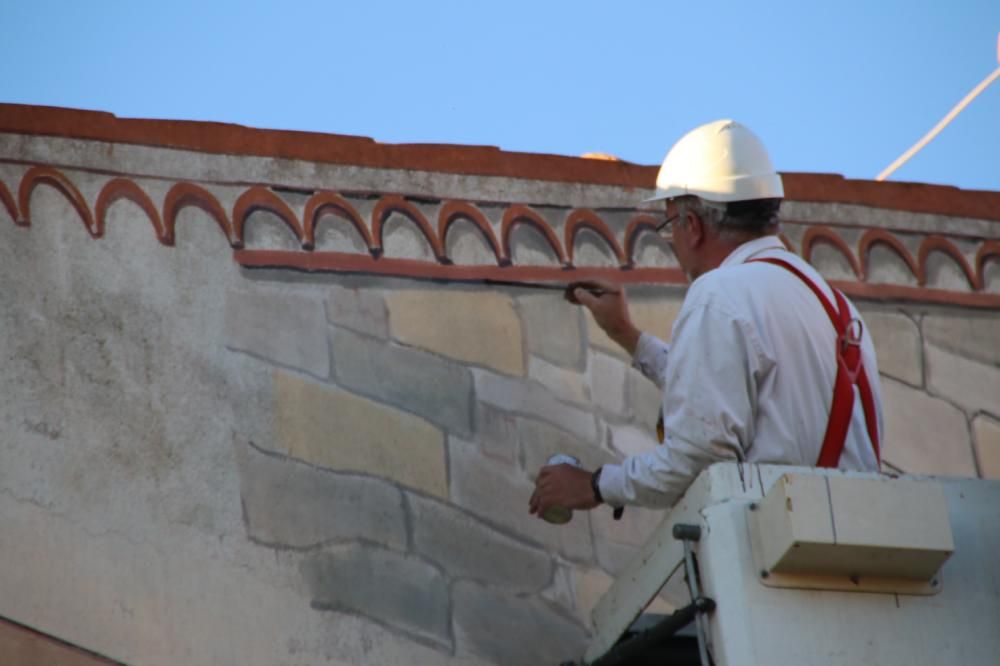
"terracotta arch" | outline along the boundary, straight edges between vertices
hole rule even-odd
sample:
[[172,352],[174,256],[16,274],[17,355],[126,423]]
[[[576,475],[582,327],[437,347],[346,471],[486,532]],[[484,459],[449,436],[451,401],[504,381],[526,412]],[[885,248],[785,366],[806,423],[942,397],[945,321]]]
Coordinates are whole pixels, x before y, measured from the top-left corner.
[[962,253],[952,242],[940,235],[931,235],[922,242],[918,251],[918,283],[921,287],[926,285],[927,277],[927,263],[931,252],[941,252],[950,256],[961,268],[972,290],[979,289],[975,273]]
[[438,218],[438,235],[441,241],[442,248],[446,251],[447,247],[447,233],[454,222],[460,219],[465,219],[477,227],[489,245],[497,260],[498,265],[509,265],[509,259],[504,255],[493,231],[486,217],[481,211],[471,204],[463,201],[449,200],[441,206]]
[[[663,217],[645,213],[641,213],[632,217],[626,226],[625,235],[625,243],[624,252],[627,259],[627,264],[629,267],[634,266],[635,257],[634,256],[635,247],[640,234],[646,230],[655,231],[656,227],[664,221]],[[672,243],[669,239],[665,239],[668,245],[672,247]]]
[[828,227],[824,226],[811,226],[804,232],[801,243],[801,256],[807,262],[812,263],[811,258],[814,245],[818,242],[827,243],[840,252],[848,262],[857,279],[862,279],[862,269],[856,257],[847,244],[841,237]]
[[372,213],[372,252],[376,257],[383,253],[383,226],[385,221],[392,212],[398,212],[414,222],[428,241],[436,257],[443,263],[448,263],[439,238],[425,217],[415,205],[398,195],[386,195],[379,200]]
[[574,253],[574,246],[575,238],[581,229],[589,229],[601,236],[615,254],[620,267],[627,267],[629,263],[624,252],[608,226],[599,216],[589,209],[574,209],[569,214],[566,221],[564,233],[564,239],[568,263],[572,265]]
[[868,257],[872,246],[879,244],[885,245],[894,251],[907,265],[920,284],[923,284],[918,265],[900,240],[884,229],[870,229],[864,233],[859,241],[858,252],[861,261],[864,279],[867,280],[868,272]]
[[176,218],[181,209],[190,206],[199,208],[211,216],[216,222],[226,237],[227,241],[234,247],[242,247],[242,242],[234,238],[229,220],[223,208],[214,195],[202,187],[189,182],[180,182],[171,187],[165,198],[163,207],[164,236],[166,244],[173,244],[175,237]]
[[6,185],[0,180],[0,203],[2,203],[10,215],[15,224],[21,225],[22,223],[19,217],[17,203]]
[[111,205],[120,199],[126,199],[138,205],[147,215],[154,227],[158,240],[167,245],[172,245],[172,239],[166,238],[163,224],[158,211],[149,196],[140,186],[130,179],[122,178],[114,178],[106,183],[100,191],[95,206],[95,219],[98,234],[103,235],[106,225],[106,218],[107,212]]
[[986,279],[985,270],[987,261],[992,258],[1000,258],[1000,241],[990,240],[983,243],[977,252],[975,263],[976,263],[976,278],[977,290],[985,289],[986,283]]
[[501,242],[504,256],[511,260],[510,243],[510,237],[514,227],[519,224],[528,224],[541,232],[552,249],[561,265],[567,265],[565,255],[558,239],[550,227],[540,215],[529,207],[521,204],[515,204],[508,207],[504,213],[501,226]]
[[234,205],[232,217],[233,229],[236,241],[242,246],[244,241],[244,227],[247,219],[255,210],[265,210],[278,216],[289,228],[303,247],[307,246],[302,228],[296,215],[291,209],[286,202],[268,188],[259,185],[252,187],[239,196]]
[[323,215],[331,212],[351,223],[361,236],[370,253],[372,249],[372,237],[363,220],[354,207],[341,196],[333,192],[322,191],[316,193],[307,201],[304,212],[303,226],[304,234],[304,245],[310,248],[315,246],[315,233],[318,222]]
[[65,196],[80,216],[90,235],[94,238],[100,237],[100,232],[95,227],[90,209],[83,196],[71,181],[61,172],[51,167],[43,166],[33,166],[22,177],[18,193],[18,200],[24,226],[30,225],[30,201],[31,195],[37,185],[44,184],[52,186]]

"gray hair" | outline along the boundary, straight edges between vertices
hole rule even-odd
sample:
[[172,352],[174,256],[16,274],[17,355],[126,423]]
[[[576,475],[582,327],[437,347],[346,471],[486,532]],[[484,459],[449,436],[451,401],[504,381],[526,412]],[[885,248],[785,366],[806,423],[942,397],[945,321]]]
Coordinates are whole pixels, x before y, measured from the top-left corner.
[[709,201],[696,196],[683,196],[677,198],[678,211],[682,220],[688,211],[695,213],[719,237],[726,240],[741,240],[776,233],[780,226],[779,215],[780,199],[765,199],[749,201],[725,203]]

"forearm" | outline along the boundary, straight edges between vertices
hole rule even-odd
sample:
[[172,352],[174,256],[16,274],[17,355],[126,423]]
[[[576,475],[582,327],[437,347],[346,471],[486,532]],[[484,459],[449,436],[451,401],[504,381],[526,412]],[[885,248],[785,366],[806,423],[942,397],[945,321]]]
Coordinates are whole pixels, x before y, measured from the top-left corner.
[[618,329],[605,331],[609,337],[620,346],[631,358],[635,355],[639,342],[643,332],[628,321],[627,324]]
[[640,454],[628,457],[619,465],[605,465],[600,478],[599,489],[605,502],[613,506],[637,505],[652,508],[670,508],[677,502],[701,471],[714,462],[739,459],[734,451],[726,445],[710,444],[701,446],[680,440],[674,439]]

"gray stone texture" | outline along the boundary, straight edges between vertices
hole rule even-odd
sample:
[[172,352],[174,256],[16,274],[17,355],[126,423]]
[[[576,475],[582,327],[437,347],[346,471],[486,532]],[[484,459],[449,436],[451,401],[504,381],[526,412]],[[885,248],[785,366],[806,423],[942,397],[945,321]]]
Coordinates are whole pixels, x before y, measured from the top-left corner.
[[472,376],[469,370],[459,364],[428,353],[378,340],[343,329],[335,329],[332,334],[334,376],[340,385],[422,416],[454,433],[467,435],[472,429]]
[[612,356],[598,352],[589,353],[588,372],[590,379],[592,397],[595,408],[603,413],[619,416],[625,416],[627,400],[626,391],[626,372],[629,365]]
[[448,585],[436,568],[415,558],[392,551],[365,545],[354,545],[334,550],[310,554],[300,565],[302,577],[312,599],[312,607],[322,610],[350,610],[393,626],[429,637],[445,643],[450,642]]
[[524,468],[530,478],[534,479],[538,471],[553,454],[560,453],[569,454],[579,459],[584,468],[592,470],[601,465],[614,462],[613,455],[591,444],[582,442],[571,434],[543,422],[520,416],[516,422],[521,443]]
[[574,247],[573,264],[578,267],[602,266],[612,268],[620,265],[617,258],[606,241],[598,234],[586,228],[582,228],[575,237]]
[[939,348],[932,344],[926,344],[925,349],[927,368],[927,388],[929,393],[943,397],[960,406],[970,415],[980,411],[988,413],[996,417],[1000,417],[1000,367],[967,359]]
[[600,567],[611,575],[616,576],[622,572],[635,557],[638,550],[637,546],[601,539],[595,539],[595,552],[596,560]]
[[244,227],[244,244],[247,249],[264,249],[294,251],[301,249],[301,240],[296,237],[296,233],[277,215],[269,211],[258,210],[253,212],[247,217]]
[[885,460],[906,473],[957,476],[976,476],[968,423],[964,414],[950,403],[886,377],[882,382],[885,431],[882,441],[882,455]]
[[331,324],[375,337],[384,339],[388,337],[388,318],[384,300],[376,290],[356,287],[351,288],[335,285],[330,287],[326,299],[326,312],[328,320]]
[[922,321],[922,329],[926,341],[948,351],[989,364],[1000,366],[1000,319],[995,311],[987,312],[973,312],[964,311],[947,314],[927,314]]
[[785,200],[781,206],[782,219],[791,219],[822,224],[827,224],[832,220],[857,226],[905,230],[927,234],[940,233],[945,230],[968,236],[990,238],[996,234],[994,221],[890,209],[857,204],[835,203],[819,203]]
[[850,280],[857,279],[848,259],[838,250],[826,243],[821,243],[814,246],[810,262],[821,274],[825,278],[829,280]]
[[[869,251],[867,282],[872,283],[898,284],[916,287],[918,286],[918,280],[908,265],[894,250],[882,245],[873,245]],[[852,273],[846,279],[854,279]],[[900,239],[905,243],[906,239]]]
[[519,440],[517,421],[518,417],[494,408],[482,402],[477,402],[475,406],[475,442],[484,455],[512,466],[518,464]]
[[460,656],[468,654],[486,657],[499,666],[555,664],[580,658],[586,648],[587,633],[582,626],[551,609],[547,604],[535,599],[516,596],[504,591],[487,588],[471,583],[457,583],[453,592],[456,648]]
[[576,512],[569,523],[557,527],[529,514],[528,504],[534,486],[527,479],[506,469],[480,454],[474,445],[454,438],[449,438],[451,498],[453,502],[505,530],[539,544],[551,551],[556,551],[573,561],[590,562],[593,556],[588,512]]
[[322,299],[286,290],[258,289],[253,291],[245,290],[232,290],[227,292],[225,302],[225,343],[228,348],[246,352],[263,359],[306,372],[320,378],[328,378],[330,361]]
[[514,226],[509,236],[510,257],[511,263],[518,266],[547,266],[556,267],[560,265],[558,257],[552,247],[546,240],[542,232],[532,225],[522,224]]
[[452,579],[470,579],[499,586],[508,590],[533,592],[541,589],[548,584],[552,576],[552,560],[544,550],[528,546],[502,534],[467,514],[447,504],[410,494],[408,498],[412,513],[413,539],[414,548],[419,555],[435,563]]
[[921,386],[923,382],[923,358],[920,332],[915,322],[904,314],[879,310],[862,310],[862,317],[869,330],[875,345],[879,370],[883,374],[915,386]]
[[519,414],[535,416],[567,430],[584,441],[593,442],[597,441],[597,424],[593,414],[580,408],[570,406],[560,401],[549,391],[537,383],[521,381],[479,369],[473,369],[477,399],[503,410]]
[[[944,289],[957,292],[968,292],[972,290],[973,286],[960,265],[951,255],[942,251],[933,251],[927,257],[925,267],[925,287],[933,289]],[[970,264],[975,265],[974,259],[981,241],[952,238],[951,240],[965,256],[973,260]]]
[[562,368],[536,356],[530,356],[528,360],[528,377],[542,385],[561,401],[578,405],[589,409],[591,401],[590,388],[587,375],[576,370]]
[[428,240],[413,221],[401,213],[393,212],[384,220],[383,229],[382,247],[385,257],[389,258],[410,259],[421,261],[435,261],[434,252]]
[[[32,227],[17,228],[0,212],[0,261],[6,282],[0,297],[1,350],[7,362],[2,383],[0,493],[4,501],[0,540],[13,567],[0,567],[0,613],[136,664],[417,664],[486,663],[464,653],[492,654],[494,664],[555,663],[580,651],[540,656],[504,652],[548,646],[551,609],[545,602],[462,582],[456,593],[459,654],[452,657],[445,573],[419,557],[377,548],[374,541],[401,549],[399,525],[364,525],[372,510],[397,496],[391,485],[318,470],[232,447],[234,431],[264,447],[273,446],[275,425],[271,392],[273,363],[326,378],[329,366],[327,317],[337,326],[379,338],[385,324],[362,293],[356,306],[329,286],[347,277],[240,269],[214,219],[189,206],[178,217],[176,247],[162,246],[138,206],[123,200],[110,207],[105,237],[91,240],[72,207],[51,185],[41,185],[31,197]],[[381,192],[578,207],[630,206],[645,193],[614,186],[360,167],[0,133],[0,155],[23,164],[59,163],[91,204],[110,174],[149,174],[136,180],[159,206],[175,179],[199,183],[215,194],[227,212],[249,183]],[[996,392],[992,374],[998,362],[996,313],[921,304],[932,391],[950,394],[946,401],[887,378],[888,455],[909,470],[966,474],[972,468],[969,416],[983,475],[1000,475],[1000,420],[979,411]],[[526,515],[530,485],[523,470],[514,470],[505,430],[518,412],[580,435],[587,410],[563,411],[564,404],[529,382],[512,382],[487,395],[497,427],[466,451],[486,456],[464,462],[452,447],[450,492],[515,544],[519,533],[553,553],[578,553],[578,561],[594,557],[589,534],[604,535],[606,515],[578,514],[568,526],[554,527]],[[786,202],[790,217],[910,231],[992,239],[997,223],[848,205]],[[543,325],[544,339],[526,333],[530,353],[561,367],[581,369],[583,346]],[[311,547],[318,540],[361,539],[366,544],[309,554],[279,552],[246,539],[249,533]],[[631,370],[627,390],[637,424],[653,426],[660,397],[656,389],[634,390]],[[596,556],[604,569],[617,571],[632,550],[624,536],[598,538]],[[308,560],[319,607],[342,607],[345,612],[316,612],[304,603],[297,562]],[[354,532],[342,531],[341,514],[325,507],[355,502]],[[13,194],[25,165],[0,166]],[[872,281],[897,278],[878,266],[887,255],[874,251]],[[1000,286],[1000,265],[990,260],[986,279],[994,293]],[[499,227],[503,203],[482,207]],[[434,223],[438,203],[416,203]],[[400,288],[401,280],[385,278],[383,295]],[[358,196],[352,200],[366,216],[373,203]],[[950,371],[944,366],[960,357],[967,364]],[[567,318],[553,314],[554,325],[566,327]],[[908,382],[904,367],[889,372]],[[581,522],[589,539],[576,541]]]
[[238,445],[237,458],[240,477],[241,497],[249,536],[256,541],[279,547],[306,548],[330,542],[359,539],[397,548],[405,548],[407,539],[401,492],[393,486],[378,479],[324,471],[293,460],[261,452],[248,445]]
[[603,541],[629,546],[642,546],[663,520],[667,514],[667,510],[656,510],[633,506],[626,509],[620,520],[614,520],[611,510],[607,507],[601,507],[591,513],[591,523],[596,545]]
[[479,228],[467,220],[459,218],[449,226],[445,242],[445,254],[455,265],[496,265],[497,259],[490,245]]
[[528,351],[555,364],[579,369],[583,365],[585,348],[583,334],[584,328],[580,306],[573,305],[564,300],[559,293],[546,293],[526,296],[517,299],[517,308],[521,315],[525,333]]
[[660,388],[641,373],[633,368],[629,367],[626,377],[626,388],[632,416],[635,425],[651,433],[655,433],[655,427],[662,405],[662,393]]

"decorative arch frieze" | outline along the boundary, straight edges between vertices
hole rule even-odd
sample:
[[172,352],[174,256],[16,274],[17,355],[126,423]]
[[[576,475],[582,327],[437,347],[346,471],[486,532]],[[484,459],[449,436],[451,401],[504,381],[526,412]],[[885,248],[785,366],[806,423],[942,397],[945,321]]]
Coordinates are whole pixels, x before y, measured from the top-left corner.
[[[681,269],[636,266],[635,251],[642,234],[651,232],[663,219],[639,209],[616,231],[599,209],[566,209],[562,222],[553,224],[527,204],[512,202],[503,204],[499,235],[476,202],[451,199],[438,204],[393,193],[374,193],[379,197],[367,220],[350,198],[372,194],[351,195],[322,189],[306,201],[301,221],[286,201],[265,185],[248,185],[237,191],[231,217],[215,195],[200,184],[184,181],[172,183],[160,207],[138,181],[125,175],[111,177],[100,189],[92,208],[67,171],[41,163],[27,168],[13,196],[12,188],[0,180],[0,202],[17,225],[30,225],[32,192],[40,185],[52,186],[68,200],[93,238],[100,238],[105,232],[109,208],[123,198],[136,204],[148,218],[161,244],[174,245],[177,215],[191,205],[210,215],[235,251],[236,262],[249,267],[267,266],[312,271],[342,271],[446,280],[566,281],[599,277],[633,283],[685,284],[686,279]],[[915,258],[901,237],[913,237],[917,232],[898,233],[884,228],[868,228],[862,232],[854,250],[846,238],[855,237],[834,225],[788,221],[788,225],[804,227],[798,251],[809,262],[818,244],[826,244],[845,258],[854,278],[833,283],[855,297],[952,304],[991,309],[1000,308],[1000,294],[985,291],[987,264],[1000,260],[1000,239],[979,239],[974,260],[968,259],[955,242],[944,234],[923,234]],[[301,250],[242,249],[246,220],[254,210],[266,210],[278,216],[299,240]],[[425,260],[383,257],[383,234],[386,221],[394,211],[416,226],[429,244],[435,257]],[[454,265],[446,252],[448,235],[455,222],[465,220],[477,228],[494,256],[483,265]],[[349,222],[369,249],[369,254],[315,250],[315,233],[321,216],[333,214]],[[550,266],[517,266],[511,264],[511,239],[514,228],[524,223],[539,232],[556,259]],[[871,253],[875,246],[884,246],[901,259],[914,276],[918,286],[869,282]],[[575,240],[582,229],[590,229],[603,241],[618,260],[618,267],[576,267],[573,263]],[[927,287],[928,264],[933,253],[941,253],[957,265],[968,282],[968,291]],[[794,252],[794,243],[784,234],[779,237]]]
[[228,216],[216,197],[204,188],[189,182],[179,182],[169,189],[164,201],[163,208],[164,233],[167,244],[172,245],[175,239],[175,229],[177,216],[181,210],[189,206],[193,206],[202,210],[214,219],[232,247],[238,248],[242,246],[242,242],[235,237]]
[[241,247],[244,243],[244,230],[247,219],[255,211],[261,210],[269,212],[279,217],[292,232],[303,248],[312,247],[307,244],[302,227],[296,215],[283,199],[267,188],[260,186],[254,186],[242,193],[237,199],[234,205],[232,217],[234,237]]
[[861,237],[858,243],[858,253],[861,269],[858,275],[862,280],[867,281],[869,274],[871,249],[878,244],[886,247],[903,260],[920,285],[924,285],[920,268],[911,254],[904,245],[902,241],[886,230],[882,229],[869,229]]
[[398,195],[385,195],[377,203],[372,213],[372,255],[379,256],[384,252],[383,237],[384,224],[391,213],[396,212],[407,218],[416,225],[428,242],[435,256],[441,263],[448,263],[441,241],[435,231],[421,211],[411,202]]
[[30,225],[30,204],[31,196],[35,188],[41,184],[49,185],[64,195],[77,212],[91,236],[95,238],[100,237],[100,232],[96,227],[90,209],[83,196],[73,183],[60,171],[48,166],[33,166],[23,175],[18,192],[18,201],[20,209],[22,222],[26,226]]
[[567,266],[566,256],[557,236],[549,224],[535,211],[526,205],[518,204],[511,204],[504,213],[501,225],[501,240],[504,256],[511,258],[512,256],[510,244],[513,231],[516,226],[522,224],[527,224],[541,233],[562,266]]
[[[653,233],[659,224],[663,222],[663,218],[646,213],[640,213],[633,216],[626,225],[625,234],[624,252],[626,257],[626,263],[628,267],[634,266],[635,257],[634,253],[639,238],[642,233],[647,232]],[[672,242],[668,239],[666,242],[672,247]]]
[[994,258],[1000,261],[1000,241],[988,240],[981,245],[976,255],[976,290],[982,290],[985,286],[986,276],[985,274],[987,261]]
[[814,247],[817,243],[827,244],[837,250],[849,264],[856,278],[862,278],[862,269],[857,259],[846,242],[830,228],[825,226],[815,226],[809,228],[804,232],[801,243],[801,256],[808,262],[812,263],[812,255]]
[[140,207],[146,214],[153,226],[157,237],[161,242],[167,245],[172,244],[172,238],[167,238],[164,225],[159,213],[148,194],[132,180],[119,177],[111,180],[103,186],[98,196],[95,206],[95,219],[98,235],[103,235],[106,225],[107,212],[111,205],[122,198],[128,200]]
[[343,197],[333,192],[323,191],[314,194],[306,203],[303,220],[304,248],[311,249],[315,247],[315,234],[317,226],[321,217],[327,214],[334,214],[351,223],[361,237],[370,253],[373,248],[372,237],[367,226],[355,208]]
[[917,261],[918,267],[918,283],[922,286],[926,285],[929,255],[934,252],[940,252],[950,257],[962,271],[971,289],[979,289],[976,273],[956,245],[946,238],[939,235],[932,235],[923,240],[919,248]]
[[573,209],[566,219],[564,232],[567,263],[571,267],[573,262],[575,238],[581,229],[589,229],[601,237],[614,254],[620,267],[625,267],[629,264],[625,254],[614,235],[605,222],[592,211],[587,209]]
[[12,194],[3,181],[0,181],[0,203],[2,203],[15,224],[22,225],[23,223],[19,216],[17,204]]
[[440,238],[442,248],[447,249],[447,233],[454,222],[464,219],[474,225],[480,232],[496,258],[498,265],[504,266],[510,263],[509,259],[504,253],[485,215],[468,202],[450,200],[443,203],[440,209],[438,219],[438,234]]

